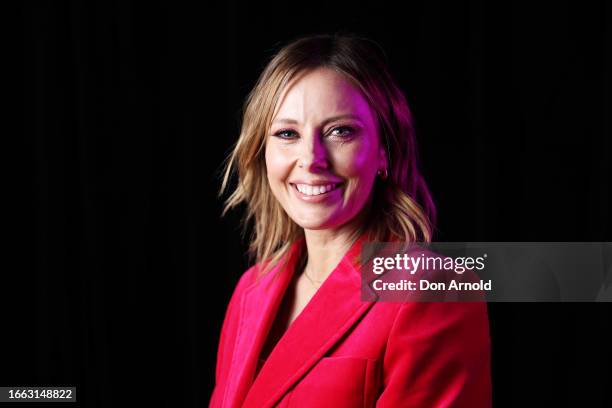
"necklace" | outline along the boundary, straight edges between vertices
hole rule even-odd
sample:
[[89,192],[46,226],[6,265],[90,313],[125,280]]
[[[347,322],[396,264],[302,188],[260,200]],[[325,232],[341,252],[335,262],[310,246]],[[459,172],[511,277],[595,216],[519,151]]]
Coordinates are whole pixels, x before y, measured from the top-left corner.
[[[316,281],[311,278],[308,274],[306,270],[306,268],[304,268],[304,274],[306,277],[311,283],[315,289],[318,289],[322,282],[323,281]],[[319,284],[318,286],[314,284],[316,283],[315,282]]]

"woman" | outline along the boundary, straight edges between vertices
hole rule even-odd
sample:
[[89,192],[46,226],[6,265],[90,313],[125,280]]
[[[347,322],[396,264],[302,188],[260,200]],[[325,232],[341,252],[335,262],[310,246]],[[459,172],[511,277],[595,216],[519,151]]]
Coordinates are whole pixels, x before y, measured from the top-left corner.
[[245,202],[248,220],[255,222],[251,250],[257,262],[243,274],[231,298],[223,324],[217,358],[216,383],[210,402],[211,407],[360,407],[447,406],[477,407],[490,406],[489,332],[485,303],[403,302],[363,302],[360,298],[359,254],[364,241],[430,241],[434,209],[427,187],[418,170],[412,122],[407,102],[387,71],[382,52],[374,43],[354,36],[321,36],[305,37],[286,46],[270,61],[247,99],[240,137],[228,161],[221,191],[225,189],[232,170],[236,170],[240,182],[227,201],[225,211]]

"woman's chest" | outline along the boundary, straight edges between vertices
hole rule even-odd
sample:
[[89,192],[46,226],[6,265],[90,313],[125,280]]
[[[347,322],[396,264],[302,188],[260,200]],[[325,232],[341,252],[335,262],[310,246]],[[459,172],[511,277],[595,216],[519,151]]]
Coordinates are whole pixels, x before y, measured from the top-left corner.
[[[332,406],[336,408],[363,407],[372,407],[382,385],[382,365],[386,341],[392,319],[392,308],[386,308],[389,312],[384,314],[383,308],[375,308],[380,310],[373,310],[371,315],[367,314],[355,325],[346,332],[293,386],[278,403],[277,407],[322,407]],[[280,323],[278,328],[271,330],[266,349],[261,356],[266,359],[283,333],[283,327]],[[294,353],[300,353],[303,345],[298,343],[292,343],[295,347]],[[321,329],[313,326],[314,331]],[[262,366],[266,361],[259,361]],[[283,321],[281,316],[278,321]]]
[[310,301],[316,293],[316,288],[310,287],[304,284],[303,280],[299,279],[294,279],[294,281],[289,285],[277,312],[260,354],[260,359],[265,360],[290,326],[304,310]]
[[260,395],[283,391],[283,395],[273,404],[284,407],[305,406],[329,406],[330,401],[335,408],[362,406],[370,406],[380,386],[383,356],[388,333],[397,308],[390,304],[370,304],[362,302],[354,296],[355,287],[345,288],[340,285],[327,285],[317,291],[303,286],[296,280],[287,286],[277,306],[267,307],[264,302],[244,302],[243,312],[265,323],[259,325],[260,333],[247,329],[248,323],[241,324],[239,337],[256,344],[261,337],[261,349],[255,345],[257,361],[252,389],[250,401],[261,404]]

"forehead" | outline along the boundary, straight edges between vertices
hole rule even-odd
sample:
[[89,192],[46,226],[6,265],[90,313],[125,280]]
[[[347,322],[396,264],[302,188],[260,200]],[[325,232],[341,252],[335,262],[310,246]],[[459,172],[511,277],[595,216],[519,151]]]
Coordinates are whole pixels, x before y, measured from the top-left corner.
[[373,115],[365,97],[358,87],[342,74],[328,68],[317,68],[317,69],[303,73],[294,78],[281,93],[274,118],[293,119],[301,122],[320,119],[339,114],[352,114],[367,122],[373,121]]

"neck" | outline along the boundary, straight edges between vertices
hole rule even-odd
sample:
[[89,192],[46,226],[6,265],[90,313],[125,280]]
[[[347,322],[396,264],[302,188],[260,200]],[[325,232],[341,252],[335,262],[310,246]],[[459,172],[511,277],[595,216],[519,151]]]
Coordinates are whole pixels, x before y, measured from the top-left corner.
[[354,242],[358,237],[359,231],[359,226],[362,220],[357,219],[352,223],[348,223],[341,227],[336,229],[314,230],[305,229],[305,239],[307,250],[307,258],[305,266],[305,270],[310,278],[315,281],[322,282],[327,278],[339,263]]

